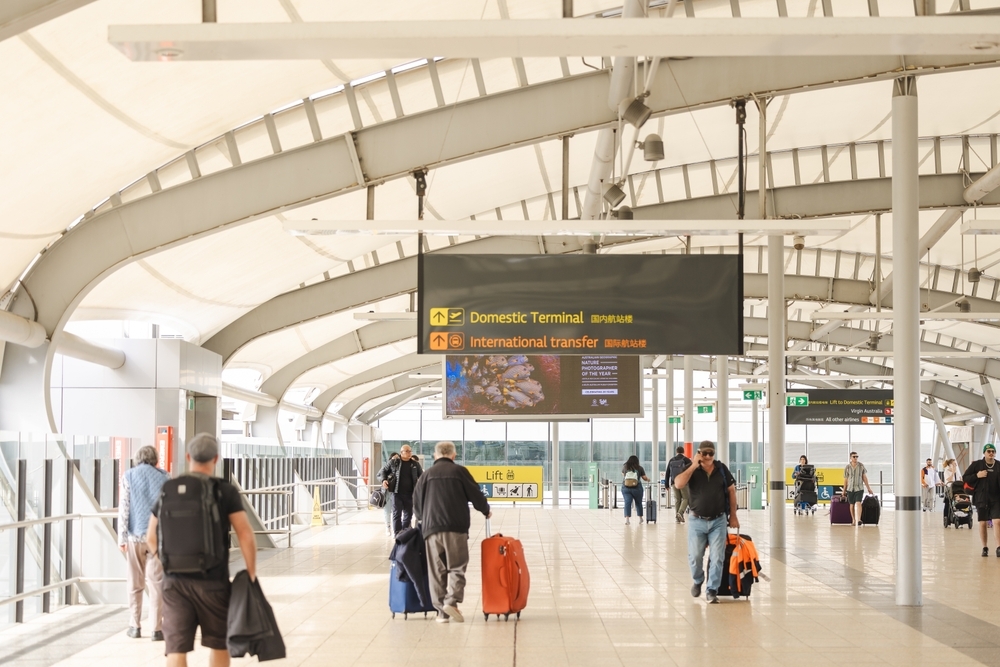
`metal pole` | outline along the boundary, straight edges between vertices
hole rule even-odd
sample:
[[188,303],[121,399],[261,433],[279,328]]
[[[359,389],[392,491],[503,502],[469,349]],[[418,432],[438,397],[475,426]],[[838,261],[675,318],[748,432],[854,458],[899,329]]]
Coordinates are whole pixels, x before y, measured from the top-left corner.
[[568,503],[570,507],[572,506],[573,496],[573,471],[571,465],[568,470],[568,478],[569,494]]
[[551,467],[552,489],[552,505],[555,509],[559,507],[559,422],[551,422],[551,434],[552,448]]
[[[75,472],[79,467],[79,459],[68,459],[66,465],[65,491],[66,495],[65,510],[66,514],[72,514],[74,505],[73,501],[74,491]],[[64,580],[73,578],[72,556],[73,552],[73,521],[68,519],[65,523],[64,558]],[[72,604],[72,585],[67,585],[65,589],[64,604],[68,605]]]
[[[569,162],[569,136],[562,136],[562,176],[561,199],[561,219],[565,220],[569,220],[569,171],[570,167]],[[564,2],[569,2],[572,6],[572,0],[564,0]],[[571,5],[569,10],[572,11]]]
[[915,76],[895,79],[892,100],[892,179],[894,310],[893,344],[894,388],[894,490],[896,502],[896,604],[902,606],[920,606],[922,602],[921,527],[919,480],[914,471],[920,468],[919,310],[918,129],[918,103]]
[[752,402],[752,413],[751,417],[752,435],[752,443],[751,462],[755,463],[759,462],[759,425],[758,421],[759,401],[755,398]]
[[[42,583],[43,587],[51,585],[51,569],[52,555],[51,551],[52,539],[52,524],[47,522],[43,525],[42,566]],[[43,473],[43,517],[47,518],[52,516],[53,472],[53,459],[45,459]],[[42,595],[42,613],[50,613],[51,609],[50,600],[51,596],[48,591]]]
[[375,186],[370,184],[367,188],[366,211],[366,220],[374,220],[375,208]]
[[766,113],[768,98],[757,98],[756,103],[759,113],[759,139],[758,214],[760,219],[763,220],[767,218],[766,198],[767,194],[766,163],[766,146],[767,132]]
[[785,484],[784,480],[785,434],[785,322],[784,281],[784,241],[782,235],[771,235],[768,240],[768,355],[769,380],[768,385],[769,411],[769,453],[768,458],[770,475],[769,490],[769,508],[772,549],[785,549]]
[[[26,527],[16,529],[15,566],[15,586],[14,595],[21,595],[24,591],[25,545]],[[27,471],[27,461],[20,458],[17,462],[17,475],[16,518],[17,522],[26,521]],[[15,623],[24,623],[24,605],[23,600],[18,600],[15,604]]]
[[881,263],[881,253],[882,255],[881,244],[882,237],[881,230],[881,214],[876,214],[875,225],[875,283],[876,305],[876,312],[881,312],[882,304],[882,286]]
[[668,460],[673,457],[676,444],[676,426],[672,426],[669,422],[669,418],[675,415],[674,396],[674,359],[672,355],[667,357],[666,365],[665,394],[665,409],[667,418],[666,433],[667,446],[666,456]]
[[716,360],[718,416],[718,438],[717,449],[722,463],[729,464],[729,437],[729,374],[728,357],[720,354]]
[[563,18],[573,18],[574,13],[573,4],[573,0],[562,0],[562,12]]
[[693,356],[689,355],[684,355],[684,412],[683,417],[685,454],[690,458],[693,453],[693,442],[694,438],[693,415],[694,408],[693,403]]
[[202,21],[206,23],[210,22],[215,23],[217,20],[217,15],[216,0],[202,0]]
[[659,387],[660,381],[659,376],[654,374],[652,377],[652,454],[651,459],[653,475],[652,480],[656,484],[657,494],[654,499],[659,499],[658,493],[659,487],[659,468],[660,464],[659,455],[659,445],[660,441],[659,432],[660,407],[659,392]]

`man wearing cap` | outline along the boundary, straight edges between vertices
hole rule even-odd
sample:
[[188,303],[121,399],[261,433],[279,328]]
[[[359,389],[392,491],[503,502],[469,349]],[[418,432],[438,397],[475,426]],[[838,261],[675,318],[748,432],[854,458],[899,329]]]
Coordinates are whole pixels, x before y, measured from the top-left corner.
[[995,555],[1000,559],[1000,469],[996,465],[996,447],[992,444],[986,444],[983,451],[984,458],[970,464],[963,477],[965,484],[974,488],[973,497],[979,523],[981,540],[983,545],[982,556],[989,557],[987,521],[992,521],[996,540],[998,544]]
[[704,568],[704,554],[707,546],[709,550],[709,566],[706,599],[709,604],[718,603],[718,590],[722,582],[724,560],[728,526],[739,530],[734,476],[725,465],[715,459],[715,444],[708,440],[701,442],[690,466],[674,478],[674,486],[678,489],[689,488],[691,518],[688,524],[688,540],[689,562],[693,579],[692,597],[700,597],[702,586],[706,580]]

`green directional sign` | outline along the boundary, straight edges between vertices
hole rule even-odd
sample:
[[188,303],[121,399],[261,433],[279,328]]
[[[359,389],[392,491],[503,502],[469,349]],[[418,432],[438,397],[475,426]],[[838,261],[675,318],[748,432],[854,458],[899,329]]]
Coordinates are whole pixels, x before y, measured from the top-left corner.
[[713,405],[709,404],[707,405],[700,405],[696,406],[698,414],[711,414],[714,412]]
[[668,425],[669,424],[680,424],[682,421],[682,416],[669,416],[667,420]]
[[763,390],[743,390],[743,400],[761,400],[763,397]]
[[806,394],[786,394],[786,406],[791,407],[805,407],[809,405],[809,396]]

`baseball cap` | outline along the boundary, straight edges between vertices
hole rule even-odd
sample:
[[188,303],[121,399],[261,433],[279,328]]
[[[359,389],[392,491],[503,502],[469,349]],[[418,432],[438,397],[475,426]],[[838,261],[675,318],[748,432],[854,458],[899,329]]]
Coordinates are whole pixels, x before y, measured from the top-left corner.
[[996,452],[996,447],[992,444],[986,444],[984,447],[983,451],[984,453],[987,451],[991,450],[995,452]]

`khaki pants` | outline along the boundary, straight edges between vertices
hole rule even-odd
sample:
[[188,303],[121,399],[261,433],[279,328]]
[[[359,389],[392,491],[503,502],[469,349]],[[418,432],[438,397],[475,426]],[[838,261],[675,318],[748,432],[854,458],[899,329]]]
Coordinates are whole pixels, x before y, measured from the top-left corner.
[[675,512],[675,516],[679,519],[683,518],[684,513],[690,504],[690,492],[687,486],[682,488],[672,487]]
[[468,535],[464,533],[450,532],[439,532],[426,538],[425,543],[428,567],[429,585],[432,602],[435,608],[442,610],[444,606],[454,606],[464,601],[464,590],[466,583],[465,574],[469,561]]
[[141,628],[143,590],[147,590],[150,598],[150,619],[154,631],[160,631],[162,619],[162,596],[163,574],[162,565],[158,557],[150,555],[146,543],[142,542],[127,542],[126,547],[128,589],[129,593],[130,627]]

